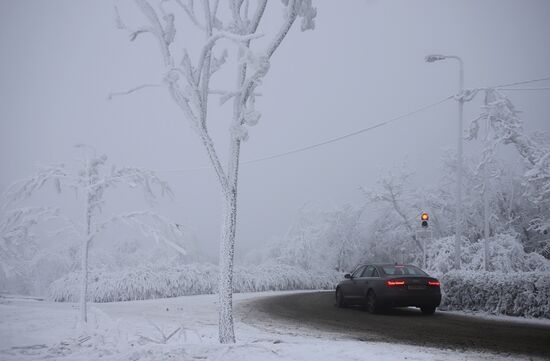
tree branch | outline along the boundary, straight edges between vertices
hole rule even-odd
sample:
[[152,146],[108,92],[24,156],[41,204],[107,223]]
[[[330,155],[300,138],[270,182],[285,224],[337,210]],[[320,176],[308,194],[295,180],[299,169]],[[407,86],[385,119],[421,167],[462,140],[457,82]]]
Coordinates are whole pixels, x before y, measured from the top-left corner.
[[165,87],[164,85],[160,84],[144,84],[137,86],[126,91],[115,92],[109,93],[107,99],[110,100],[115,97],[120,96],[128,95],[140,90],[147,88],[154,88]]
[[[121,222],[126,225],[141,232],[143,235],[153,237],[156,243],[162,242],[166,244],[183,255],[187,254],[186,250],[175,241],[184,237],[182,231],[178,225],[151,211],[142,211],[140,212],[132,212],[115,216],[104,222],[96,226],[96,234],[104,230],[110,225],[117,222]],[[153,225],[148,224],[146,221],[152,222]]]
[[63,165],[59,165],[57,166],[48,166],[40,169],[36,175],[16,182],[9,186],[1,196],[2,202],[2,209],[5,209],[8,205],[29,197],[35,192],[44,186],[44,184],[50,180],[52,180],[58,192],[62,191],[59,179],[66,179],[70,178],[65,171]]
[[[218,40],[224,38],[238,42],[245,42],[259,38],[265,35],[261,34],[256,34],[240,35],[224,31],[221,31],[211,36],[206,42],[202,49],[200,57],[198,62],[197,69],[199,75],[202,71],[202,69],[207,56],[212,49],[215,45]],[[198,84],[200,80],[200,74],[198,78],[195,83]]]
[[166,67],[173,67],[173,61],[170,53],[169,46],[173,40],[175,35],[174,20],[173,16],[167,15],[163,17],[166,23],[166,29],[163,27],[156,12],[146,0],[134,0],[137,5],[141,10],[143,14],[147,17],[153,27],[149,29],[142,29],[142,31],[146,30],[152,33],[157,38]]
[[[190,2],[190,6],[185,5],[181,0],[176,0],[176,3],[181,6],[193,24],[199,29],[204,31],[205,29],[204,25],[201,24],[197,19],[194,12],[194,4],[192,0]],[[200,0],[203,1],[205,0]]]

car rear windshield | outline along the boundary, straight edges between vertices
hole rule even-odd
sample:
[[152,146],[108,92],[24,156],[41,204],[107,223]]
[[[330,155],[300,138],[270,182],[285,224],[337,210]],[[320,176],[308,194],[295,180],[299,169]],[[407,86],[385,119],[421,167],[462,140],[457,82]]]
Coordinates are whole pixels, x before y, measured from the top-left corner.
[[383,271],[387,275],[408,275],[425,276],[427,275],[423,271],[418,268],[413,266],[390,265],[388,266],[382,266]]

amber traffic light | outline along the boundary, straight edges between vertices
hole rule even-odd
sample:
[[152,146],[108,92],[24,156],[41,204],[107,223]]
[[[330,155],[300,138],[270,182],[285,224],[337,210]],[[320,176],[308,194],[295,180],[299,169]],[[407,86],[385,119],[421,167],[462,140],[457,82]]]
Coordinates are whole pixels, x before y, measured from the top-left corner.
[[428,213],[424,212],[421,215],[421,225],[423,228],[427,228],[428,226],[429,217]]

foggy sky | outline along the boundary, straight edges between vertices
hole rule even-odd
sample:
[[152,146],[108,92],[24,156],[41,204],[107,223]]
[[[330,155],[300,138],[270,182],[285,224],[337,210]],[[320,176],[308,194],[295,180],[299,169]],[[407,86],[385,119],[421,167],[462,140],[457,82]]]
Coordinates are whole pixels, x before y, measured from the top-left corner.
[[[249,129],[250,138],[242,147],[241,159],[247,160],[284,152],[367,127],[453,94],[458,87],[458,67],[452,60],[427,65],[422,59],[429,53],[457,54],[465,61],[465,87],[485,86],[550,76],[550,1],[327,1],[314,1],[318,11],[315,30],[302,33],[297,23],[274,55],[256,105],[263,115],[258,126]],[[30,1],[0,0],[0,192],[15,180],[31,175],[37,165],[71,161],[75,156],[74,143],[91,144],[114,164],[154,168],[176,192],[176,201],[161,201],[156,210],[193,231],[210,257],[216,257],[220,218],[219,187],[212,170],[180,171],[209,165],[206,154],[184,117],[163,88],[152,88],[108,101],[106,95],[145,83],[160,83],[163,68],[155,39],[145,36],[131,43],[127,34],[114,27],[113,2],[72,0]],[[385,170],[406,163],[415,171],[418,184],[434,182],[439,176],[440,158],[444,150],[456,148],[456,102],[450,101],[429,110],[347,140],[286,157],[243,166],[240,174],[238,250],[262,246],[268,239],[284,233],[301,205],[311,200],[327,207],[362,200],[358,186],[372,186]],[[526,130],[550,130],[550,91],[526,92],[506,92],[521,111]],[[225,166],[231,101],[220,109],[213,98],[210,128]],[[271,0],[261,32],[272,35],[280,21],[280,2]],[[133,204],[132,194],[110,195],[115,208],[144,207]],[[132,12],[132,2],[119,2],[127,22],[140,25],[143,19]],[[465,105],[465,125],[480,112],[480,98]],[[74,198],[52,196],[43,192],[33,202],[72,202]],[[215,80],[216,87],[234,87],[233,70]],[[477,154],[479,143],[465,141],[465,154]],[[188,44],[195,52],[202,39],[188,35]],[[177,12],[177,20],[188,22],[184,15]],[[550,86],[550,82],[527,86]]]

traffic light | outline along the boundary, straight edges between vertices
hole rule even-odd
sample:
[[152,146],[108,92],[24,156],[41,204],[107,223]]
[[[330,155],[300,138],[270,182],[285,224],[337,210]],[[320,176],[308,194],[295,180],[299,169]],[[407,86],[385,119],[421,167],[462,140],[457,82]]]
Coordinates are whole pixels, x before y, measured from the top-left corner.
[[429,217],[428,213],[424,212],[421,215],[421,224],[422,228],[427,228],[428,226]]

